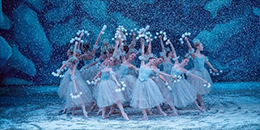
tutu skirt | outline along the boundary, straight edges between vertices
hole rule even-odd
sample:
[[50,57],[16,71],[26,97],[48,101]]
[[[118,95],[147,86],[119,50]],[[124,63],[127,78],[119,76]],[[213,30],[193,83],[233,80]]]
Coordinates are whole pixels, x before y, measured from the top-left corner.
[[[202,95],[204,94],[208,94],[210,91],[212,87],[209,88],[204,86],[204,85],[203,81],[196,78],[194,78],[190,76],[188,76],[187,80],[194,86],[198,94]],[[204,71],[199,71],[194,68],[193,68],[191,72],[196,75],[204,79],[209,83],[212,85],[213,84],[210,76],[207,70],[205,69],[202,70]]]
[[70,77],[69,70],[67,70],[64,75],[64,76],[61,81],[57,92],[59,97],[64,100],[66,100],[67,91],[68,89],[68,85],[70,81]]
[[155,106],[159,106],[164,100],[162,95],[158,87],[154,81],[150,78],[149,78],[146,80],[142,81],[138,79],[137,79],[133,89],[133,93],[131,102],[130,104],[132,107],[142,109],[151,108]]
[[97,105],[100,107],[104,107],[109,106],[116,103],[116,102],[120,101],[122,104],[125,100],[124,97],[122,93],[123,92],[116,92],[115,90],[118,88],[116,84],[113,80],[107,79],[109,80],[101,80],[101,81],[98,85],[96,91],[96,95]]
[[197,93],[194,87],[185,79],[181,79],[180,82],[171,82],[172,92],[174,104],[177,107],[185,107],[189,104],[194,102],[195,101],[197,97]]
[[86,106],[90,105],[90,102],[91,104],[93,98],[92,97],[91,91],[88,86],[83,79],[82,79],[80,74],[78,70],[76,73],[75,83],[76,82],[77,93],[75,95],[75,90],[74,85],[72,80],[67,84],[68,86],[68,90],[66,94],[66,101],[65,105],[67,108],[80,107],[83,103]]
[[160,79],[157,79],[155,82],[159,88],[159,89],[161,92],[164,99],[164,103],[171,105],[169,106],[174,106],[173,100],[173,96],[171,92],[167,87],[165,84],[165,82]]

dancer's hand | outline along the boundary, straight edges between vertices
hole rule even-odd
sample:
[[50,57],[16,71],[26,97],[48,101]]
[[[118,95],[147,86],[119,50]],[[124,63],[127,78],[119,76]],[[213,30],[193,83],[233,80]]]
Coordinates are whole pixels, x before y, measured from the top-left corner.
[[56,73],[59,75],[60,75],[60,70]]
[[174,76],[170,76],[174,79],[178,79]]
[[167,43],[172,44],[170,40],[168,38]]
[[152,38],[148,37],[148,40],[151,41],[151,39]]
[[75,90],[75,96],[77,94],[77,90]]
[[214,68],[213,70],[216,74],[218,71],[218,70]]
[[134,38],[136,35],[136,33],[134,31],[133,34]]
[[141,39],[140,42],[141,40],[141,45],[145,43],[145,41],[142,37]]
[[162,39],[162,36],[160,35],[157,37],[160,39]]
[[203,79],[203,83],[206,84],[207,84],[207,81]]
[[189,40],[188,37],[185,37],[185,40],[188,41]]
[[80,36],[81,38],[84,34],[84,32],[81,32]]

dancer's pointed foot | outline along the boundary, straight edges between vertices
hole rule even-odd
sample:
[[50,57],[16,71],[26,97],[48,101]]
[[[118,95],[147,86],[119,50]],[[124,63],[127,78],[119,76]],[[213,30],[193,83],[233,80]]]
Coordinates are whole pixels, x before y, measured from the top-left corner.
[[165,112],[161,111],[159,111],[160,114],[164,116],[168,116],[167,115]]
[[205,110],[205,106],[204,103],[201,103],[200,107]]
[[174,117],[178,116],[178,113],[176,112],[172,112],[174,113],[170,114],[170,116],[174,116]]
[[200,107],[196,107],[198,111],[199,110],[201,112],[205,112],[205,110]]
[[75,116],[76,115],[75,110],[72,110],[72,115]]
[[88,112],[84,111],[83,113],[86,118],[88,118]]
[[64,108],[63,112],[62,110],[62,114],[65,114],[67,112],[67,108]]
[[107,119],[108,117],[104,115],[105,116],[102,116],[103,119]]
[[140,120],[145,121],[143,120],[148,120],[148,117],[147,116],[143,116],[143,117],[138,120]]
[[115,114],[121,113],[115,109],[113,109],[109,111],[108,116],[112,116],[110,115]]
[[99,115],[102,110],[100,107],[97,113],[97,117]]
[[122,113],[123,118],[128,121],[129,121],[129,119],[126,113]]

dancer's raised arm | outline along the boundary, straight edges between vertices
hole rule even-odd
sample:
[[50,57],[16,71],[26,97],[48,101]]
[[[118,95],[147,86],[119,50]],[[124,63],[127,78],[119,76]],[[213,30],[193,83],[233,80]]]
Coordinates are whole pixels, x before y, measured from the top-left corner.
[[94,54],[95,54],[98,47],[98,44],[100,40],[101,36],[105,29],[103,27],[102,30],[101,30],[95,43],[91,52]]
[[189,41],[188,37],[185,37],[185,40],[188,46],[190,54],[191,55],[194,60],[195,58],[194,49],[192,47]]
[[165,48],[163,42],[161,34],[159,37],[162,50],[163,53],[165,53]]
[[166,41],[169,43],[173,54],[173,58],[175,62],[175,63],[179,63],[178,59],[175,48],[174,47],[170,40]]
[[141,66],[145,65],[144,58],[144,39],[142,37],[140,41],[141,43],[141,58],[143,58],[139,60],[141,60]]
[[136,44],[136,38],[135,37],[136,35],[134,31],[132,37],[132,42],[128,47],[132,49],[134,49]]
[[148,37],[149,42],[148,47],[148,54],[151,54],[152,52],[152,50],[151,39],[152,38]]
[[78,48],[77,49],[78,41],[76,41],[75,44],[73,52],[73,56],[77,57],[76,56],[76,52]]

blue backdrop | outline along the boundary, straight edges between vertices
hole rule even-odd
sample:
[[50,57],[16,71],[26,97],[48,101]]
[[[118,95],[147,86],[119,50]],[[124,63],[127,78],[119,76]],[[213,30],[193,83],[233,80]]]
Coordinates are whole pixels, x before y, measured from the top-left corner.
[[[212,76],[213,81],[218,82],[243,81],[259,81],[260,63],[260,0],[200,0],[196,1],[188,0],[176,0],[172,1],[162,0],[92,0],[17,0],[13,1],[7,0],[0,0],[0,39],[0,79],[1,85],[5,85],[52,84],[58,84],[60,79],[51,75],[51,72],[56,71],[61,65],[62,61],[66,60],[66,52],[70,45],[69,40],[75,36],[76,32],[81,29],[88,30],[91,36],[85,36],[84,40],[93,44],[95,41],[103,25],[107,25],[107,28],[102,36],[100,44],[106,41],[113,43],[111,39],[114,35],[117,25],[122,25],[129,30],[131,29],[144,27],[150,25],[149,31],[154,34],[162,30],[166,32],[168,37],[173,41],[179,55],[183,55],[187,52],[187,48],[186,44],[181,44],[178,40],[184,32],[191,32],[190,39],[199,39],[204,45],[204,54],[209,57],[209,60],[215,68],[224,71],[218,76]],[[158,53],[160,49],[159,41],[155,39],[152,44],[153,48],[153,52]],[[191,62],[187,68],[193,67]]]

